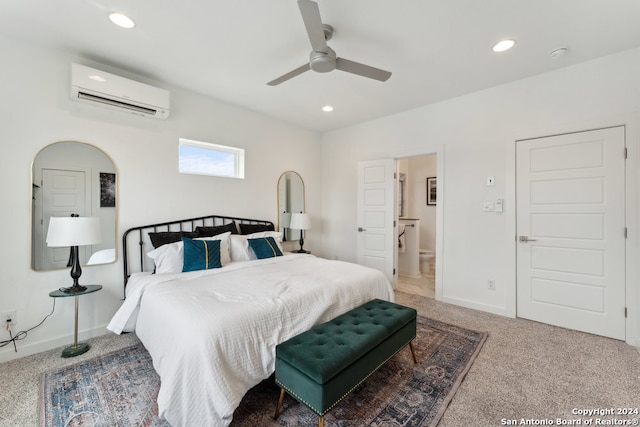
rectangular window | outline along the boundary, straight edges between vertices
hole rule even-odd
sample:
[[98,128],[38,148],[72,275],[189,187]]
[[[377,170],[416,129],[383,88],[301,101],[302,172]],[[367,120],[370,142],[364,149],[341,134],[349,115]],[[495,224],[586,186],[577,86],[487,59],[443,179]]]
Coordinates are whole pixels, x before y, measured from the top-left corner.
[[180,138],[179,141],[179,173],[196,174],[236,178],[244,179],[244,149]]

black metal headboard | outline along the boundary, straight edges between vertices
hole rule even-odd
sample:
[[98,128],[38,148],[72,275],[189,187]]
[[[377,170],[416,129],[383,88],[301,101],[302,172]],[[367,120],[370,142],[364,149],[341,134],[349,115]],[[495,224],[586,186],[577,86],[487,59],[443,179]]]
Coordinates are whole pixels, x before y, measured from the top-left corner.
[[[194,231],[197,226],[217,226],[224,225],[234,222],[238,224],[274,225],[271,221],[213,215],[201,217],[192,218],[160,223],[141,226],[128,229],[123,235],[124,280],[124,287],[126,287],[129,276],[133,272],[153,271],[154,267],[151,259],[146,257],[146,253],[154,249],[147,233],[154,232],[179,231]],[[132,254],[128,250],[134,248],[134,241],[139,245],[138,250]],[[134,256],[137,251],[139,257]],[[133,268],[134,265],[140,268]]]

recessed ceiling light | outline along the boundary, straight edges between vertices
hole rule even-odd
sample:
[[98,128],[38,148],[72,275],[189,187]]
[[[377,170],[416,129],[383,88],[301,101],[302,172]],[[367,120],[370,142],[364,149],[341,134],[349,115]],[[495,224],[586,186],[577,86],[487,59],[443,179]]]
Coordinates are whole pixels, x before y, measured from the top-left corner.
[[130,29],[136,26],[133,20],[127,16],[121,13],[117,13],[115,12],[109,15],[109,20],[110,18],[111,22],[123,28]]
[[510,49],[515,45],[515,41],[514,40],[506,39],[508,40],[503,40],[494,45],[492,49],[495,52],[503,52]]
[[334,110],[333,106],[327,105],[323,107],[322,106],[322,110],[325,112],[330,112]]
[[98,75],[92,75],[88,76],[89,79],[100,82],[104,82],[107,80],[102,77]]

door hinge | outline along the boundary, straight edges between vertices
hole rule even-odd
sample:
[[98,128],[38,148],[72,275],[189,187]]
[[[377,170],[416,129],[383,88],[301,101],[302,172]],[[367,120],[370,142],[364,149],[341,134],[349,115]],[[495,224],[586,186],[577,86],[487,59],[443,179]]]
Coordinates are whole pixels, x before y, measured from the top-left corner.
[[624,238],[627,239],[628,235],[628,230],[626,226],[624,229]]
[[394,267],[393,272],[394,277],[396,274],[396,270]]
[[397,179],[397,174],[398,173],[394,172],[393,177],[395,179]]
[[624,151],[624,159],[627,159],[628,157],[628,150],[625,146]]
[[393,227],[396,227],[396,220],[394,220],[393,223]]
[[625,307],[624,312],[624,317],[627,318],[628,311],[627,307]]

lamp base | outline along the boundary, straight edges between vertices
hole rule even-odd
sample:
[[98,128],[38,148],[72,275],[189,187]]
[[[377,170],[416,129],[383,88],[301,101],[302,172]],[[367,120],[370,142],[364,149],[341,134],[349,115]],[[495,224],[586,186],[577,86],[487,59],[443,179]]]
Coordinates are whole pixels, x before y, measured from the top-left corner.
[[87,287],[80,285],[74,285],[74,286],[66,288],[62,288],[60,289],[62,292],[71,294],[76,293],[82,292],[87,290]]
[[64,349],[62,353],[62,357],[65,358],[73,357],[86,353],[90,348],[89,344],[85,343],[78,343],[77,345],[73,345],[68,347]]
[[291,252],[295,253],[299,253],[310,254],[310,251],[305,250],[301,249],[297,250]]

